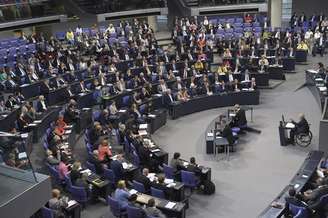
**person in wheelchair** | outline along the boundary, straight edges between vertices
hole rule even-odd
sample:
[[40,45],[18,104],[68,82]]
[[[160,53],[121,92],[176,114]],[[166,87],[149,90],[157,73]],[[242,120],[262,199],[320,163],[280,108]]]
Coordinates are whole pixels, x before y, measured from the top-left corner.
[[297,122],[291,119],[291,121],[295,126],[295,128],[291,129],[290,134],[290,142],[291,144],[295,144],[295,136],[297,136],[301,134],[309,134],[309,125],[306,119],[305,120],[305,115],[302,113],[300,113],[299,116],[299,121]]

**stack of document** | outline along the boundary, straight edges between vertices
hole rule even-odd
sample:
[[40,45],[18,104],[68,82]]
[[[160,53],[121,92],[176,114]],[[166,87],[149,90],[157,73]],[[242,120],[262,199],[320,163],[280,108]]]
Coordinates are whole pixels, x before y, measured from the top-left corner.
[[148,125],[147,123],[145,124],[141,124],[139,125],[139,129],[147,129]]
[[165,206],[165,208],[172,209],[173,209],[176,204],[177,203],[172,202],[168,202]]
[[147,131],[145,130],[139,130],[138,132],[140,136],[142,136],[147,135]]
[[128,192],[132,195],[133,194],[137,194],[139,192],[137,190],[133,189],[132,189]]
[[127,111],[123,109],[121,109],[117,112],[124,113]]

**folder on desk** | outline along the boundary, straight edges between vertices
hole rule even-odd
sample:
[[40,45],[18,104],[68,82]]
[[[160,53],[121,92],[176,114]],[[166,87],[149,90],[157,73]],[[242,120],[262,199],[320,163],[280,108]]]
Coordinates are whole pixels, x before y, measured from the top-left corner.
[[18,159],[23,159],[27,158],[27,156],[26,152],[22,152],[18,154]]
[[119,112],[121,113],[125,113],[126,111],[127,110],[120,109]]
[[155,118],[157,116],[153,114],[149,114],[148,117],[153,118]]
[[139,129],[147,129],[148,125],[149,124],[140,124],[139,127]]
[[212,132],[208,132],[207,135],[209,137],[213,137],[214,135],[214,133]]
[[176,204],[177,203],[172,202],[168,202],[165,206],[165,208],[172,209],[173,209]]
[[139,192],[137,190],[133,189],[132,189],[128,192],[132,195],[133,194],[137,194]]
[[38,124],[42,122],[42,120],[36,120],[32,123],[34,123]]
[[77,201],[73,200],[72,200],[68,201],[67,205],[68,203],[67,208],[68,208],[75,205],[76,203],[77,205]]

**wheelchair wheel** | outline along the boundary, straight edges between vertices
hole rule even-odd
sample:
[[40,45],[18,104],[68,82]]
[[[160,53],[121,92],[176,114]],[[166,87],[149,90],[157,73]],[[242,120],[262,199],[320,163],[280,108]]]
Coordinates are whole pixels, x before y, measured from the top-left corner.
[[304,147],[305,147],[309,146],[312,140],[312,134],[310,130],[308,134],[305,133],[301,133],[296,136],[296,142],[299,146]]

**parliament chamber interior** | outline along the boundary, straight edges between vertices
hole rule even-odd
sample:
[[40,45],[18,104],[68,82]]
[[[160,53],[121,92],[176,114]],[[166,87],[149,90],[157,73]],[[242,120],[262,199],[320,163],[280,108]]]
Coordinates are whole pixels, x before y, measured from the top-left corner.
[[7,0],[0,3],[0,218],[200,218],[277,218],[281,217],[314,218],[328,218],[328,60],[328,2],[323,0],[67,0]]

